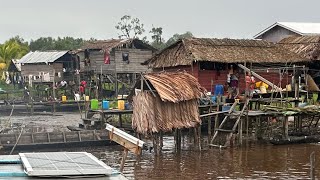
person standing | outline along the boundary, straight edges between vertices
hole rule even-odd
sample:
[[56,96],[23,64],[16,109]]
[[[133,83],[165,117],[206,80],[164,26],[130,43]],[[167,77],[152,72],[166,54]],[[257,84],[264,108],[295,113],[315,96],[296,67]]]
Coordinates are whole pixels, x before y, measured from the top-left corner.
[[255,85],[255,80],[253,76],[252,76],[250,72],[247,72],[246,75],[245,79],[246,83],[246,92],[245,90],[246,94],[245,92],[246,97],[252,98]]

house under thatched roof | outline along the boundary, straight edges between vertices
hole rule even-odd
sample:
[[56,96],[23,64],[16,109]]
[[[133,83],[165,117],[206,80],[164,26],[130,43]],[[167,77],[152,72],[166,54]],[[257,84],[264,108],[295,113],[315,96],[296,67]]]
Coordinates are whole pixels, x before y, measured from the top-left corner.
[[[155,73],[143,75],[143,90],[137,93],[133,98],[133,106],[132,127],[138,132],[142,134],[148,134],[161,132],[167,132],[173,129],[190,128],[202,123],[199,117],[198,104],[198,99],[205,94],[205,89],[201,87],[197,80],[191,75],[185,72],[177,72],[175,73]],[[136,88],[141,89],[141,87],[136,86]]]
[[140,49],[146,49],[155,50],[155,48],[154,48],[148,44],[138,39],[108,39],[110,40],[105,40],[89,41],[84,44],[81,48],[82,49],[86,49],[105,50],[110,50],[114,48],[129,48],[134,47]]
[[300,54],[302,56],[311,60],[320,60],[320,35],[314,35],[312,36],[292,36],[281,40],[279,43],[281,45],[292,52]]
[[276,44],[265,41],[257,40],[235,39],[221,39],[199,38],[191,38],[189,39],[182,39],[165,49],[144,63],[149,65],[149,67],[155,68],[172,67],[182,65],[191,65],[195,61],[208,61],[226,63],[241,63],[245,62],[260,63],[275,63],[298,62],[306,61],[307,59],[297,54],[288,52],[286,49]]

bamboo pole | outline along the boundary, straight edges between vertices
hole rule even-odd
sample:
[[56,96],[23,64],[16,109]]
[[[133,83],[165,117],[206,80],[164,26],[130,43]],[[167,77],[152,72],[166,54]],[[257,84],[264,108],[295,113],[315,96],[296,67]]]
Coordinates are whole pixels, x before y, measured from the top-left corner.
[[23,128],[21,128],[21,131],[17,139],[15,144],[9,154],[9,155],[13,155],[12,154],[16,147],[20,139],[23,132]]

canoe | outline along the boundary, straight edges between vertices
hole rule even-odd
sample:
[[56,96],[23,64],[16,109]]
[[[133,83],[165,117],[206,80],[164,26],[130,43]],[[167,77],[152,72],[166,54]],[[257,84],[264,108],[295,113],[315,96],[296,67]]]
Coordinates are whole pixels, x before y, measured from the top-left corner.
[[21,133],[23,134],[18,133],[0,134],[0,146],[2,146],[3,150],[11,150],[15,145],[18,140],[17,146],[16,144],[15,150],[35,149],[42,148],[63,148],[76,147],[99,146],[103,146],[114,145],[115,143],[109,140],[108,133],[106,130],[87,130],[83,131],[58,132],[25,133]]

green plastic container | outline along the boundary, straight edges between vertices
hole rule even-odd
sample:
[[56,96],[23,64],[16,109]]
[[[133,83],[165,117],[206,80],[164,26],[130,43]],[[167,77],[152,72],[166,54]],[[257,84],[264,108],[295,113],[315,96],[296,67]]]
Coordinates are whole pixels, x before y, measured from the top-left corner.
[[90,104],[91,106],[91,110],[98,110],[99,108],[99,103],[97,99],[92,99]]

